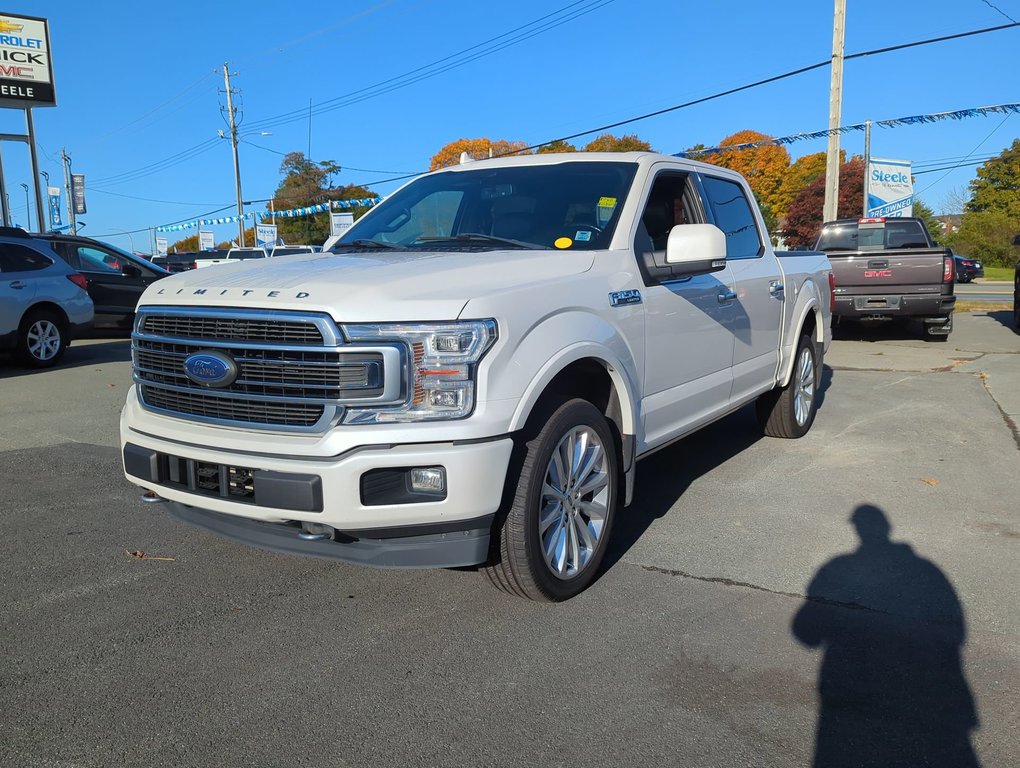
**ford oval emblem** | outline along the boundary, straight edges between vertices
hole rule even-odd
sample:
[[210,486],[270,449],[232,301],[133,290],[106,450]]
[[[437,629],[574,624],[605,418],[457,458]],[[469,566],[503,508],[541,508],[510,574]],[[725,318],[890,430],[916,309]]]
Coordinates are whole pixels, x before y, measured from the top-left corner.
[[238,374],[237,364],[228,356],[222,353],[213,351],[203,351],[189,355],[184,361],[184,371],[190,380],[201,385],[213,387],[224,387],[234,382]]

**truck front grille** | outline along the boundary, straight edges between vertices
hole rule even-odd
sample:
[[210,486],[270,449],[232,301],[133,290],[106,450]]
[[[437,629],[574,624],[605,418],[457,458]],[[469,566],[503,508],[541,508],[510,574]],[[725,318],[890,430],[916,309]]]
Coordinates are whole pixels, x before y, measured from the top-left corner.
[[[286,431],[315,431],[334,423],[347,405],[381,398],[385,393],[385,352],[344,343],[334,324],[322,315],[214,309],[143,308],[138,311],[132,341],[133,375],[143,407],[163,414],[217,424]],[[185,363],[191,354],[213,352],[231,361],[236,368],[236,377],[216,387],[201,383],[189,377]]]

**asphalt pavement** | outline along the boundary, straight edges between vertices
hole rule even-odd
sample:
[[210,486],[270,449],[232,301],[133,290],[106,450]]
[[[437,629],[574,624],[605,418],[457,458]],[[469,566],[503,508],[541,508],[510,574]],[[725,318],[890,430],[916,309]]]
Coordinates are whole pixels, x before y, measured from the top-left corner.
[[635,503],[621,514],[605,573],[586,593],[564,605],[537,605],[495,592],[472,570],[382,571],[255,551],[177,523],[158,505],[142,505],[120,472],[115,419],[130,382],[126,340],[75,344],[60,369],[27,374],[0,360],[0,621],[0,765],[23,766],[616,766],[1020,766],[1020,507],[1017,503],[1020,342],[1004,312],[959,316],[949,342],[916,341],[909,328],[882,326],[843,330],[826,359],[823,401],[812,431],[799,442],[761,438],[747,408],[639,464]]

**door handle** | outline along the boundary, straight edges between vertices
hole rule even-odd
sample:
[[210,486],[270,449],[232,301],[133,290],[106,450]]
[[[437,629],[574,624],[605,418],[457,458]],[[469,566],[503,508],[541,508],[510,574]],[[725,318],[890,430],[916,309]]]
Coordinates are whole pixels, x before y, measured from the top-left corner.
[[14,289],[22,289],[25,287],[25,283],[20,280],[15,280],[10,283],[9,286]]
[[733,301],[737,299],[737,293],[733,291],[726,291],[718,294],[718,303],[723,304]]
[[780,281],[770,281],[769,288],[770,295],[779,299],[785,299],[785,285]]

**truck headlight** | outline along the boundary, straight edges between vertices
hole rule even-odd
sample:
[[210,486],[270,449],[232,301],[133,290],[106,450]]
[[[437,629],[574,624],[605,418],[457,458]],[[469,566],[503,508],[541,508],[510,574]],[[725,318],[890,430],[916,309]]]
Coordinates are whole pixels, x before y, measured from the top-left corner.
[[477,364],[497,339],[497,325],[494,319],[437,323],[353,324],[341,326],[343,332],[352,344],[390,342],[403,344],[407,349],[408,376],[407,381],[408,393],[402,405],[371,408],[353,407],[344,414],[343,424],[362,424],[452,419],[465,418],[474,408]]

